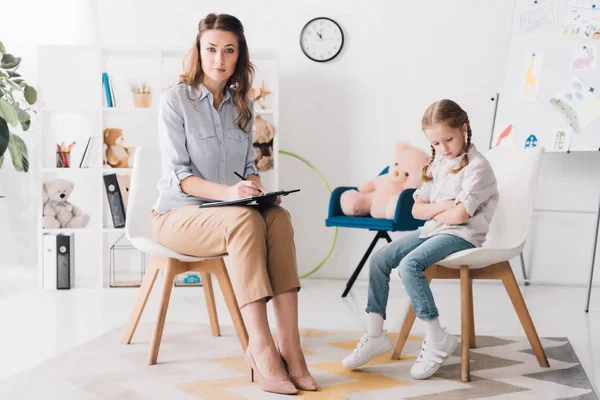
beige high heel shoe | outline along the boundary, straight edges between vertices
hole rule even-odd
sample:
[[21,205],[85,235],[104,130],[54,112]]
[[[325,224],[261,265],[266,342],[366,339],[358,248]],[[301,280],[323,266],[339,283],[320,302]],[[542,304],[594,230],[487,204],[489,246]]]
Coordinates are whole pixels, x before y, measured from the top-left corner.
[[309,371],[307,375],[301,376],[294,376],[289,373],[289,369],[288,364],[285,360],[279,349],[278,344],[277,349],[281,357],[282,362],[290,380],[294,385],[298,389],[306,391],[317,391],[318,387],[316,380],[312,376]]
[[273,380],[267,379],[261,375],[257,367],[252,355],[248,349],[245,355],[248,363],[251,369],[251,382],[254,382],[254,373],[256,373],[258,380],[259,386],[263,391],[281,394],[288,394],[292,395],[298,393],[298,390],[294,384],[289,379],[277,380]]

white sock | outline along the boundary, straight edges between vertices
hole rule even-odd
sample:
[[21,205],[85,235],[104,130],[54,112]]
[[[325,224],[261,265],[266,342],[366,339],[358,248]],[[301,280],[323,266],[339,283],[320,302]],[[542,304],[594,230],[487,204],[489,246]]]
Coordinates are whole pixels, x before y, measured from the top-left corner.
[[431,320],[423,321],[425,324],[425,330],[426,334],[425,336],[425,340],[430,343],[441,343],[444,339],[446,335],[445,331],[441,327],[439,320],[439,318],[435,318]]
[[368,313],[368,330],[367,334],[371,337],[380,337],[383,332],[383,328],[384,320],[380,314],[376,313]]

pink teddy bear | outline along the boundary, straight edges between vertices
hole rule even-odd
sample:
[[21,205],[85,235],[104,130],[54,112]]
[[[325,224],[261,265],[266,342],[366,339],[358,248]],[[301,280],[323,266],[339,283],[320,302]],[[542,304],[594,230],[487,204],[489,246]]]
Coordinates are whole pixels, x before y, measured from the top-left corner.
[[404,190],[410,188],[416,189],[422,184],[421,172],[424,165],[428,164],[430,156],[422,150],[415,147],[406,142],[398,142],[395,147],[393,161],[389,166],[389,172],[365,183],[358,187],[358,191],[354,190],[345,191],[342,195],[340,200],[342,211],[345,215],[354,216],[366,216],[370,214],[373,218],[382,218],[393,219],[400,193]]

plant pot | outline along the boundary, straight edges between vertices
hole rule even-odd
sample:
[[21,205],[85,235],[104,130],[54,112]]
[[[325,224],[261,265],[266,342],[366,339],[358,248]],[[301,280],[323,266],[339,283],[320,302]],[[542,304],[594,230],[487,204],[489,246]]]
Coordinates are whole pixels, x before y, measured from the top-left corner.
[[135,107],[140,108],[147,108],[151,107],[152,99],[152,95],[150,94],[133,94],[133,100]]

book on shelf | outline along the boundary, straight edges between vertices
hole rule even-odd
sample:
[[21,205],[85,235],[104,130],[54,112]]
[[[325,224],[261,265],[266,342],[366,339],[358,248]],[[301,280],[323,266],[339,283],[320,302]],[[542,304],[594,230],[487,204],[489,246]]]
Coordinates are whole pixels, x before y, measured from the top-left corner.
[[108,79],[110,91],[111,98],[113,106],[113,107],[117,107],[116,98],[114,92],[113,80],[111,75],[108,75]]
[[121,228],[125,226],[126,216],[125,209],[121,192],[116,174],[108,174],[103,176],[109,207],[111,214],[114,228]]
[[42,249],[43,253],[42,260],[42,284],[44,290],[56,290],[69,289],[74,286],[75,261],[74,256],[74,232],[61,234],[53,233],[44,233],[42,241]]
[[113,103],[111,93],[110,83],[109,80],[107,72],[103,72],[102,75],[102,80],[104,88],[105,94],[106,104],[108,108],[112,108],[113,107]]
[[92,161],[93,156],[97,150],[100,143],[100,138],[96,137],[90,137],[87,142],[79,166],[81,168],[90,168]]

